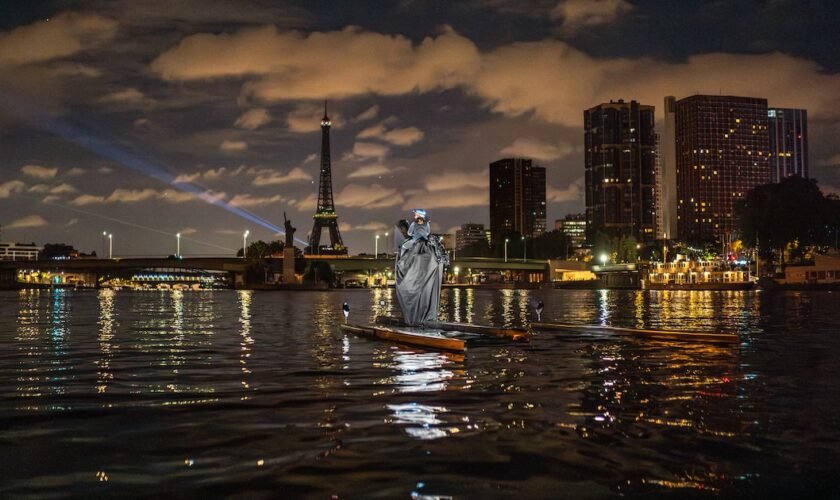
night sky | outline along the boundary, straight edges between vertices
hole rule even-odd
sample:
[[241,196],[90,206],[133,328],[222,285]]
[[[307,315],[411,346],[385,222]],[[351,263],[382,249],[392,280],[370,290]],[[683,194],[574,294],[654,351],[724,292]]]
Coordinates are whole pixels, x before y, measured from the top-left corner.
[[284,210],[306,240],[315,208],[323,99],[330,100],[334,192],[343,236],[352,253],[371,252],[376,231],[384,232],[413,207],[427,208],[436,231],[449,231],[466,221],[488,223],[487,163],[505,156],[530,156],[547,168],[549,228],[555,219],[583,209],[582,110],[619,97],[656,106],[659,120],[664,96],[703,93],[767,97],[770,106],[806,108],[809,115],[811,172],[826,192],[840,192],[840,39],[838,2],[776,1],[507,1],[280,1],[130,0],[45,2],[0,0],[0,221],[3,241],[67,242],[84,251],[102,251],[102,230],[114,233],[114,255],[174,254],[175,232],[183,232],[182,254],[228,254],[241,246],[241,233],[248,228],[254,238],[273,239],[271,225],[282,227]]

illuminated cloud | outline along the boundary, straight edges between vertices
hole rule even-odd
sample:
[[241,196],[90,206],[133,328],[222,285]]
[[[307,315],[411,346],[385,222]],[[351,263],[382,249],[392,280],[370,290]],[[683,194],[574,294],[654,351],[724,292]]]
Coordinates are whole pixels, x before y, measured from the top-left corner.
[[220,144],[220,149],[224,151],[243,151],[247,149],[247,143],[243,141],[237,141],[225,140]]
[[363,166],[348,174],[348,178],[380,177],[384,175],[388,175],[400,171],[408,170],[406,167],[390,167],[380,164],[375,164],[373,165],[369,165]]
[[17,180],[12,180],[0,183],[0,199],[7,198],[13,194],[21,192],[26,189],[26,185],[22,182]]
[[545,161],[555,160],[568,155],[574,152],[575,148],[570,144],[562,142],[556,145],[547,143],[531,138],[518,138],[513,143],[499,151],[500,155],[508,157],[519,157],[528,158]]
[[99,103],[106,104],[139,105],[140,106],[153,104],[154,100],[150,98],[136,88],[127,88],[116,91],[106,94],[99,99]]
[[254,130],[267,123],[271,120],[270,116],[267,110],[263,108],[254,108],[245,112],[237,118],[234,124],[237,127],[249,130]]
[[583,199],[583,194],[584,178],[580,177],[563,189],[559,189],[555,188],[548,183],[546,187],[546,197],[548,202],[561,203],[580,201]]
[[219,179],[228,172],[232,176],[237,174],[244,170],[242,167],[230,172],[224,167],[220,167],[215,169],[211,169],[204,171],[178,175],[173,182],[176,183],[193,183],[199,181],[214,181]]
[[610,24],[626,14],[634,10],[634,6],[626,0],[562,0],[550,13],[550,18],[563,20],[563,31],[576,31],[582,28]]
[[274,170],[268,169],[262,169],[252,182],[253,186],[261,186],[280,185],[295,182],[314,180],[311,175],[299,167],[295,167],[288,172],[284,174]]
[[403,201],[403,196],[395,189],[382,186],[378,184],[367,185],[355,184],[350,183],[334,196],[336,205],[343,207],[356,207],[369,209],[390,207],[400,205]]
[[403,208],[409,210],[416,207],[420,207],[428,209],[461,208],[475,206],[485,206],[489,205],[489,195],[485,180],[485,184],[482,188],[474,187],[462,187],[455,189],[436,189],[411,195],[403,205]]
[[488,170],[486,169],[476,172],[466,172],[449,170],[437,175],[429,177],[426,181],[425,188],[430,191],[434,191],[463,188],[479,188],[487,190],[489,185],[488,174]]
[[416,127],[395,128],[388,131],[384,122],[367,128],[358,133],[356,137],[361,139],[370,138],[375,138],[399,146],[407,146],[421,141],[424,137],[424,133]]
[[[294,108],[287,116],[286,121],[289,131],[296,133],[309,133],[321,130],[320,123],[324,113],[323,104],[301,103]],[[331,110],[329,113],[332,129],[340,128],[341,120],[341,115]]]
[[47,225],[47,221],[39,215],[29,215],[18,219],[5,226],[4,225],[4,229],[11,229],[28,228],[41,227]]
[[375,118],[378,116],[380,109],[379,105],[373,105],[355,117],[352,121],[359,122],[370,120]]
[[239,194],[241,195],[236,195],[228,202],[231,206],[243,208],[249,208],[262,206],[281,203],[287,201],[285,197],[278,195],[267,197],[255,197],[248,194]]
[[58,169],[54,167],[45,167],[37,165],[25,165],[20,169],[23,174],[32,177],[46,180],[54,178],[58,172]]
[[177,232],[184,236],[195,234],[198,232],[196,228],[187,227]]
[[45,20],[17,28],[5,33],[0,33],[0,65],[15,66],[42,62],[58,58],[70,56],[100,44],[116,36],[118,27],[116,22],[101,15],[66,12]]
[[248,28],[235,33],[210,34],[202,33],[189,36],[154,60],[151,65],[152,71],[167,80],[176,81],[233,77],[258,77],[247,82],[243,89],[244,94],[268,101],[337,98],[368,94],[398,95],[416,91],[424,92],[455,87],[466,82],[476,71],[480,61],[476,45],[447,26],[438,37],[428,37],[416,46],[408,37],[367,32],[357,27],[349,27],[340,31],[304,33],[296,31],[279,31],[273,25],[258,28]]
[[200,200],[212,203],[224,199],[227,195],[222,192],[207,191],[202,193],[196,194],[167,188],[161,191],[150,188],[134,190],[133,189],[115,189],[109,196],[103,196],[83,194],[70,201],[70,205],[82,206],[98,204],[129,203],[135,203],[153,200],[161,200],[173,203],[181,203]]
[[86,173],[86,170],[82,168],[76,167],[72,167],[74,168],[70,168],[67,172],[66,175],[71,177],[80,176]]
[[383,145],[369,142],[356,142],[353,147],[352,156],[360,158],[381,158],[387,155],[389,148]]
[[371,221],[363,224],[353,225],[342,221],[339,226],[341,232],[362,231],[381,232],[384,237],[384,232],[386,232],[393,227],[384,223]]

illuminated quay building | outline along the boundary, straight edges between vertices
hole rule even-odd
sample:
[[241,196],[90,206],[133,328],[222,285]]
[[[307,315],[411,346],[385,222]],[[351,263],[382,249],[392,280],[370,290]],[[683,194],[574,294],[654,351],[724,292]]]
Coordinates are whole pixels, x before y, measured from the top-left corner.
[[573,247],[582,247],[586,242],[586,219],[585,214],[568,214],[562,219],[555,220],[555,230],[561,232],[568,237]]
[[709,95],[696,95],[676,101],[676,115],[675,145],[676,153],[678,212],[678,230],[680,239],[690,242],[728,241],[736,227],[734,209],[737,202],[745,197],[753,187],[771,182],[767,125],[768,108],[766,99],[758,98]]
[[771,108],[768,111],[768,129],[771,173],[773,182],[778,182],[788,176],[797,175],[804,178],[808,178],[808,144],[807,111],[803,109]]
[[492,241],[498,245],[508,233],[518,233],[529,238],[535,238],[545,233],[546,223],[546,185],[545,168],[534,165],[531,159],[519,158],[507,158],[491,163],[489,168],[490,182],[490,228]]
[[455,237],[455,246],[456,250],[460,251],[469,246],[479,241],[486,241],[486,233],[484,224],[469,222],[461,225],[460,229],[456,230]]
[[592,240],[598,232],[602,232],[614,235],[631,235],[641,242],[655,240],[656,214],[656,142],[654,126],[654,107],[633,101],[618,100],[604,103],[584,111],[585,169],[585,195],[588,238]]

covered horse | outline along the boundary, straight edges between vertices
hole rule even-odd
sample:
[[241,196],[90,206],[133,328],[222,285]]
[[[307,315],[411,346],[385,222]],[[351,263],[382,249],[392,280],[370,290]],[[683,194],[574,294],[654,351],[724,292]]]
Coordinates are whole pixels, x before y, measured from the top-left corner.
[[431,234],[430,226],[424,210],[416,209],[414,213],[414,220],[410,225],[404,220],[399,222],[395,234],[397,246],[395,269],[396,295],[402,311],[404,320],[408,325],[415,326],[438,320],[440,294],[445,268],[448,264],[448,255],[438,237]]

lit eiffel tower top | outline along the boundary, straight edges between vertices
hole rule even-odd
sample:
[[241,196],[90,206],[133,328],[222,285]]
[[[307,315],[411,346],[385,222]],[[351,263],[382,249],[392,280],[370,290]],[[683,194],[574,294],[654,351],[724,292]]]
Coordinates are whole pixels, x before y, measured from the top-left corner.
[[[347,255],[347,250],[342,241],[338,226],[333,196],[331,172],[330,142],[329,133],[332,124],[327,112],[327,104],[325,100],[325,112],[321,121],[322,139],[320,173],[318,197],[313,229],[310,236],[309,245],[307,249],[307,254],[320,254]],[[320,246],[320,239],[322,231],[325,227],[329,230],[330,238],[330,246]]]

